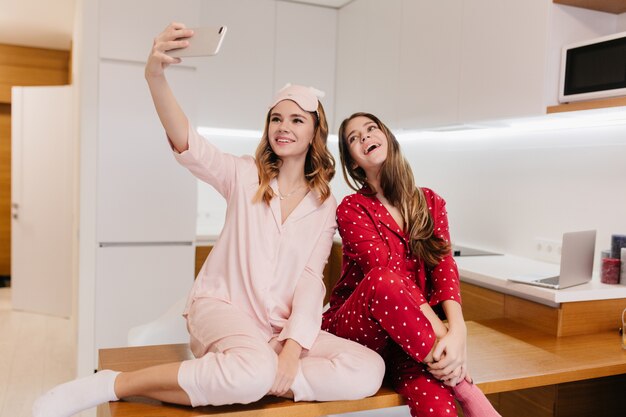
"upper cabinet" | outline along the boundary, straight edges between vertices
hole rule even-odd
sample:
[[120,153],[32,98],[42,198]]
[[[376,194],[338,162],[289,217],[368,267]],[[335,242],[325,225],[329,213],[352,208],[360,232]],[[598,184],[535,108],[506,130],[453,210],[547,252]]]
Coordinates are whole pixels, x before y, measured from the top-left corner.
[[198,70],[196,90],[198,97],[198,125],[212,127],[249,129],[262,130],[265,112],[273,93],[274,63],[276,24],[275,1],[241,0],[202,1],[200,26],[226,25],[227,29],[219,54],[209,58],[194,58]]
[[463,26],[462,22],[463,0],[452,0],[443,2],[417,1],[403,1],[400,17],[400,34],[398,68],[397,117],[396,124],[397,128],[410,128],[416,126],[439,126],[455,123],[458,119],[459,72],[461,65],[461,42]]
[[335,128],[330,127],[334,132],[344,118],[355,112],[370,112],[378,115],[384,120],[393,125],[397,119],[396,108],[398,91],[403,87],[399,85],[399,60],[401,44],[401,26],[399,22],[402,15],[402,0],[381,1],[373,0],[358,0],[350,3],[339,10],[337,36],[336,95]]
[[547,35],[550,2],[545,0],[537,1],[501,0],[473,0],[471,6],[467,5],[463,7],[461,43],[461,62],[459,74],[459,123],[465,123],[483,120],[539,115],[545,112],[544,86],[546,70]]
[[[616,14],[626,10],[626,0],[559,0],[557,5],[550,0],[474,0],[470,3],[460,0],[440,2],[401,0],[385,2],[384,6],[373,0],[355,0],[339,11],[337,70],[337,122],[354,111],[369,111],[377,114],[393,127],[406,129],[433,128],[528,116],[539,116],[552,111],[575,110],[573,105],[557,106],[561,50],[564,45],[618,32],[624,23]],[[611,100],[582,105],[599,107],[623,105],[624,100]]]
[[617,14],[626,13],[626,0],[553,0],[554,3],[566,5],[588,9],[593,10]]
[[108,0],[99,2],[99,54],[99,58],[130,61],[145,62],[150,52],[154,38],[171,22],[180,22],[190,27],[197,27],[199,23],[200,0],[182,0],[175,2],[164,0]]
[[471,6],[460,0],[437,2],[402,0],[386,2],[384,7],[374,0],[356,0],[339,11],[337,78],[337,120],[353,111],[373,111],[395,127],[405,129],[454,125],[483,120],[541,114],[545,112],[544,90],[549,0],[526,2],[514,0],[473,0]]
[[[325,96],[322,100],[327,117],[329,126],[333,125],[335,95],[334,92],[335,86],[337,10],[330,8],[313,6],[282,1],[276,1],[276,21],[281,23],[276,25],[275,51],[273,59],[273,86],[275,91],[288,83],[312,86],[324,92]],[[257,114],[262,115],[265,107],[255,109]]]
[[182,0],[178,2],[167,0],[138,0],[130,2],[119,0],[100,1],[99,22],[100,26],[99,55],[103,60],[131,61],[141,65],[146,61],[154,38],[172,21],[181,22],[190,27],[226,25],[228,30],[218,56],[185,58],[179,67],[196,68],[195,74],[185,82],[193,85],[197,107],[183,107],[194,124],[202,126],[262,130],[264,123],[265,112],[274,92],[287,82],[311,85],[327,93],[323,101],[330,119],[334,112],[337,9],[313,6],[276,0]]

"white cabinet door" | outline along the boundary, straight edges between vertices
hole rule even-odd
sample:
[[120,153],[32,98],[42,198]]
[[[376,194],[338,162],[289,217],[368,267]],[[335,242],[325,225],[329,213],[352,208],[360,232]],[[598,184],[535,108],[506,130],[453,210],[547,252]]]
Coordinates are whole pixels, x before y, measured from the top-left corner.
[[458,102],[461,36],[461,21],[463,0],[452,0],[441,2],[432,2],[404,0],[402,4],[400,53],[398,87],[397,127],[409,129],[456,124],[458,120]]
[[184,246],[147,246],[101,247],[97,249],[97,263],[95,297],[95,349],[122,346],[127,346],[127,335],[130,328],[156,319],[175,303],[187,295],[193,285],[194,263],[194,247],[190,245]]
[[396,122],[396,103],[398,95],[398,85],[400,41],[401,0],[382,1],[372,0],[357,0],[339,9],[337,39],[337,68],[335,125],[339,125],[343,119],[355,112],[365,111],[375,114],[387,124],[394,126]]
[[[151,242],[192,241],[195,235],[196,191],[196,182],[189,172],[176,163],[162,127],[157,117],[143,73],[143,65],[119,61],[104,61],[100,63],[99,106],[100,112],[98,148],[97,217],[97,238],[99,242]],[[195,70],[190,68],[172,67],[167,70],[170,83],[183,108],[192,116],[195,109]]]
[[245,0],[207,0],[201,2],[200,26],[226,25],[228,29],[219,53],[215,57],[196,59],[198,79],[195,85],[195,91],[198,98],[198,123],[202,126],[262,130],[264,122],[264,118],[273,93],[275,25],[275,3],[271,1]]
[[325,97],[321,100],[327,116],[329,126],[333,127],[334,103],[337,9],[279,1],[276,4],[276,48],[274,56],[274,90],[279,89],[287,83],[298,84],[313,86],[325,92]]
[[195,27],[199,25],[198,17],[200,6],[200,0],[179,0],[175,1],[167,0],[108,0],[99,2],[99,19],[100,28],[99,35],[99,53],[101,58],[105,58],[145,62],[151,49],[154,37],[158,34],[171,22],[180,22],[185,24],[189,27]]
[[463,7],[463,32],[461,38],[461,63],[459,97],[459,122],[467,122],[491,119],[545,114],[544,85],[545,81],[548,34],[549,8],[553,2],[546,0],[526,1],[510,0],[475,0]]

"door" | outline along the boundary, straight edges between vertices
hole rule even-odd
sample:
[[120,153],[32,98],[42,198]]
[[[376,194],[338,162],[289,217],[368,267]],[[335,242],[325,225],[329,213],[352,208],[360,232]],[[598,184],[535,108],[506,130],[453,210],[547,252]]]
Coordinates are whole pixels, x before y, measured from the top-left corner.
[[74,162],[75,158],[72,92],[70,85],[49,87],[14,87],[12,91],[12,211],[11,266],[12,304],[14,309],[67,317],[71,315],[72,299],[73,222],[74,206]]

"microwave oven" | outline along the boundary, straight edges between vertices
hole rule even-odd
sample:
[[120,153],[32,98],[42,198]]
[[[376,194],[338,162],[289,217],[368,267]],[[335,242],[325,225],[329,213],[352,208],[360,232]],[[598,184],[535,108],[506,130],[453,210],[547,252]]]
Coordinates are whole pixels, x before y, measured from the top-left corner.
[[567,45],[562,50],[559,97],[561,103],[626,95],[626,31],[616,34]]

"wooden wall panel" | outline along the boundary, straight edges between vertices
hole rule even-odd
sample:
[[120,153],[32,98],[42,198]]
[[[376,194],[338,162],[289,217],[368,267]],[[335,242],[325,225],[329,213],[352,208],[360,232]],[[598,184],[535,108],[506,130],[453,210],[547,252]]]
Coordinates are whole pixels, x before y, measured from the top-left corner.
[[10,209],[11,199],[11,183],[10,179],[11,173],[11,118],[10,105],[5,103],[0,103],[0,276],[10,276],[10,251],[11,229]]
[[63,85],[68,83],[70,70],[70,51],[55,50],[0,44],[0,275],[10,275],[10,248],[11,238],[10,225],[11,159],[11,142],[10,129],[11,116],[10,107],[12,86],[53,85]]
[[46,85],[62,85],[68,83],[70,70],[70,51],[55,50],[0,44],[0,102],[10,103],[11,86]]

